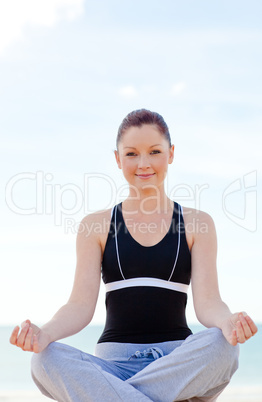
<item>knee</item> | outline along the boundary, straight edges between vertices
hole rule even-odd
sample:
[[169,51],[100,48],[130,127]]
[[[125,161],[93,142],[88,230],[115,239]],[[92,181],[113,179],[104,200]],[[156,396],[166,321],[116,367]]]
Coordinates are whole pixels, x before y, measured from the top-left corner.
[[36,379],[38,380],[44,376],[48,375],[55,367],[57,365],[59,349],[59,344],[58,344],[54,342],[50,344],[40,353],[34,354],[33,354],[31,362],[31,373],[34,380]]
[[220,364],[223,368],[229,374],[230,378],[238,368],[239,356],[239,345],[233,346],[227,342],[221,330],[217,328],[211,328],[210,331],[211,338],[211,342],[210,346],[211,346],[214,353],[217,364]]

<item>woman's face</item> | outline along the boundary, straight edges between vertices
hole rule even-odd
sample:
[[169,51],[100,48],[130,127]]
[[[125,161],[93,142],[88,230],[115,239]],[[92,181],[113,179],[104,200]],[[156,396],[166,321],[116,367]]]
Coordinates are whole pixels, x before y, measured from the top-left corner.
[[132,127],[125,131],[119,144],[118,151],[115,151],[116,160],[119,168],[122,169],[124,176],[129,184],[141,189],[147,185],[159,187],[163,184],[168,168],[168,164],[172,163],[174,155],[174,145],[170,147],[166,138],[161,134],[156,126],[152,125],[144,125],[140,127]]

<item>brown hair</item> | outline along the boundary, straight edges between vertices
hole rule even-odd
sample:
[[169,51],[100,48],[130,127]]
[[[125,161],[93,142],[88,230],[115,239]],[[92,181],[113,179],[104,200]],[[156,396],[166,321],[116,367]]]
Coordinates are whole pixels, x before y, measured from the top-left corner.
[[159,130],[161,134],[165,137],[168,142],[171,148],[171,140],[169,130],[167,125],[162,116],[159,114],[146,109],[139,109],[131,112],[124,118],[118,130],[116,142],[117,149],[119,143],[124,135],[125,131],[132,127],[140,127],[143,125],[156,125]]

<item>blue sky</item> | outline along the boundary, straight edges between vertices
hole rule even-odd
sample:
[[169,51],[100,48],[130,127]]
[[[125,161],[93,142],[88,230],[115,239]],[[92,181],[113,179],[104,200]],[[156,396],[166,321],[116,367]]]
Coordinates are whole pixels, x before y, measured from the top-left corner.
[[[262,5],[260,1],[161,1],[99,1],[67,0],[25,1],[11,0],[0,4],[0,56],[1,198],[0,202],[1,222],[1,305],[6,306],[0,317],[0,324],[18,323],[28,317],[37,322],[46,321],[69,296],[75,268],[75,240],[77,224],[85,214],[100,208],[107,208],[122,198],[125,182],[116,166],[113,153],[118,126],[129,111],[143,107],[157,111],[163,115],[170,129],[175,148],[175,159],[167,179],[167,190],[179,203],[206,210],[214,218],[218,236],[218,268],[221,293],[233,311],[244,309],[261,322],[261,289],[262,277],[260,265],[261,229],[261,178],[262,36],[261,17]],[[103,286],[94,322],[102,322],[104,318]],[[195,320],[189,294],[188,320]],[[24,212],[37,206],[37,212],[29,215]]]

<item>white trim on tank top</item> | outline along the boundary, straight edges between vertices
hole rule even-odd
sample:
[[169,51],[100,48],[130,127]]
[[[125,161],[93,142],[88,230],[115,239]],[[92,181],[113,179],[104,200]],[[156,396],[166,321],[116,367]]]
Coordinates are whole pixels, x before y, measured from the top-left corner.
[[140,278],[136,278],[126,279],[119,281],[112,282],[105,284],[105,288],[106,292],[109,292],[121,289],[133,287],[155,287],[167,289],[185,293],[187,293],[189,287],[190,286],[185,284],[174,282],[169,281],[156,278],[142,277]]

